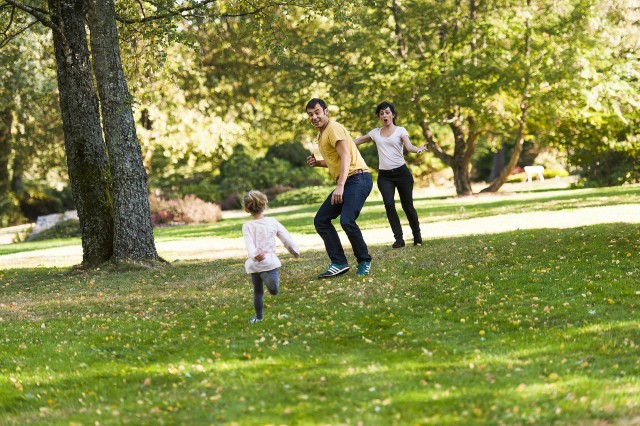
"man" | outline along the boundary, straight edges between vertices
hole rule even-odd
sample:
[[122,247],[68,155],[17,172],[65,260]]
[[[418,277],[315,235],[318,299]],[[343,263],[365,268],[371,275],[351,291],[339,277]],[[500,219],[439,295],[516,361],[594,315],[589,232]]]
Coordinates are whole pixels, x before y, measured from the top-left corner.
[[349,270],[348,262],[338,234],[331,220],[340,217],[340,224],[348,237],[358,264],[357,275],[364,276],[370,273],[371,259],[367,247],[356,221],[373,186],[372,179],[366,164],[349,133],[341,124],[330,120],[326,103],[320,99],[314,98],[308,102],[306,109],[310,122],[319,131],[317,141],[323,160],[317,160],[312,153],[307,159],[307,164],[311,167],[327,167],[332,178],[336,183],[336,187],[320,207],[314,219],[315,229],[323,240],[331,263],[326,271],[320,274],[317,278],[327,278],[343,274]]

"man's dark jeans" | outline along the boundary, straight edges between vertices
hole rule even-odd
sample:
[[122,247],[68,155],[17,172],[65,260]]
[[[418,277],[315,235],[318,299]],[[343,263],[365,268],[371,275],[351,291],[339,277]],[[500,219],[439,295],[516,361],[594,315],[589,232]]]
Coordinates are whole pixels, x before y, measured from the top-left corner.
[[346,180],[343,196],[343,203],[331,205],[331,193],[318,210],[314,219],[315,229],[324,242],[327,253],[332,263],[339,264],[348,264],[347,259],[338,234],[331,220],[340,217],[340,223],[352,246],[354,254],[358,262],[371,261],[367,246],[363,238],[361,231],[356,222],[364,204],[372,189],[373,185],[371,174],[367,172],[352,175]]
[[377,182],[378,187],[382,196],[388,220],[396,240],[403,240],[403,233],[400,221],[395,205],[394,195],[397,188],[401,203],[415,238],[419,238],[421,236],[419,220],[413,202],[413,193],[414,180],[410,171],[406,165],[397,169],[389,170],[380,170]]

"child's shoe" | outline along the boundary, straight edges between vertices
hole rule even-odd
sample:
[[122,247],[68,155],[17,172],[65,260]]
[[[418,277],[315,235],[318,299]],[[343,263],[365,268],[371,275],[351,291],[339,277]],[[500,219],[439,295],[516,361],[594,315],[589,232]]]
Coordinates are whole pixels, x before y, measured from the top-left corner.
[[263,321],[263,318],[259,318],[255,316],[253,316],[249,321],[249,323],[253,324],[256,323]]

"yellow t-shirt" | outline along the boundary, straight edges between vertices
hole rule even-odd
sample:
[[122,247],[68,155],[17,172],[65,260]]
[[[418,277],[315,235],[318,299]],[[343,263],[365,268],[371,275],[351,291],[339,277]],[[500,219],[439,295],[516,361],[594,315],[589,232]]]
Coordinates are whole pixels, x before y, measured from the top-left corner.
[[320,153],[324,159],[329,171],[331,177],[335,182],[339,178],[340,170],[340,158],[336,149],[336,143],[340,140],[348,144],[351,160],[349,167],[349,176],[353,175],[358,169],[368,171],[368,167],[352,139],[348,131],[340,124],[334,121],[330,121],[318,139],[318,146]]

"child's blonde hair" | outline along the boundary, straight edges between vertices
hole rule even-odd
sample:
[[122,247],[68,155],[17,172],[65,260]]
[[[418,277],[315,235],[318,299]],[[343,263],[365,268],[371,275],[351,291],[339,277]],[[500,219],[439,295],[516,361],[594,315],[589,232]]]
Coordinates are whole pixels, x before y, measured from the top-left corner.
[[252,214],[262,213],[267,207],[268,200],[267,196],[263,193],[259,191],[255,190],[251,190],[244,196],[243,203],[245,209]]

